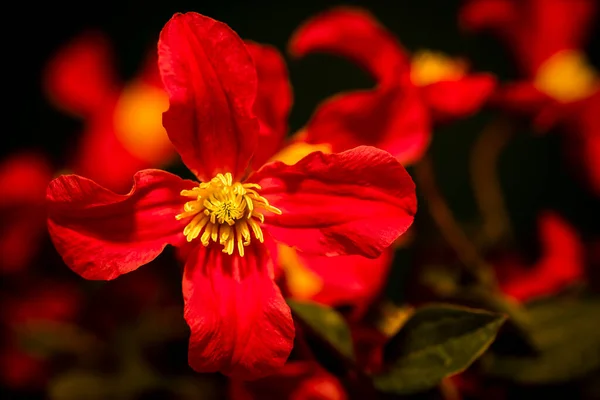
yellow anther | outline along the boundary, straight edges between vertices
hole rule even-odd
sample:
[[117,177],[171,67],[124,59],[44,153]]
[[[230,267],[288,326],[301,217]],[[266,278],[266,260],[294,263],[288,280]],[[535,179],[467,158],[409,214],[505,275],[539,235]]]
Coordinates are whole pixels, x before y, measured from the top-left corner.
[[588,63],[584,55],[580,51],[566,50],[557,53],[544,62],[538,69],[534,82],[535,87],[542,92],[559,101],[564,102],[570,102],[580,100],[589,96],[599,88],[599,82],[597,74],[593,67]]
[[198,187],[188,190],[183,190],[180,195],[194,199],[185,203],[182,213],[175,216],[177,220],[193,217],[184,229],[183,233],[189,243],[200,236],[200,242],[207,247],[211,241],[223,245],[223,252],[231,255],[236,247],[240,256],[244,256],[244,247],[250,245],[252,232],[255,238],[262,243],[265,239],[259,223],[264,223],[264,212],[270,212],[276,214],[282,214],[279,209],[270,205],[267,199],[259,195],[260,186],[256,184],[234,182],[231,173],[219,174],[208,182],[200,183]]
[[465,74],[467,70],[467,66],[464,61],[455,59],[441,53],[428,51],[421,51],[413,56],[411,64],[411,81],[418,86],[423,86],[441,81],[453,81],[461,79]]

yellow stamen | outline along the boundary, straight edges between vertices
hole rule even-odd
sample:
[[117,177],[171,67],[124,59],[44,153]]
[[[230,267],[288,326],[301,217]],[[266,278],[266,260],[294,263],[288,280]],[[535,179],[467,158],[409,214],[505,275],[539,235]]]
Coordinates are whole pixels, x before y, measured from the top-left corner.
[[463,77],[467,70],[467,65],[464,61],[452,58],[442,53],[427,51],[421,51],[413,56],[411,64],[411,81],[418,86],[423,86],[441,81],[454,81]]
[[559,101],[566,102],[570,102],[583,99],[589,96],[599,88],[599,82],[597,74],[593,67],[588,63],[585,57],[581,52],[572,50],[566,50],[557,53],[544,62],[538,69],[534,82],[535,87],[542,92]]
[[277,208],[270,205],[267,200],[257,192],[262,189],[258,184],[233,182],[232,173],[219,174],[208,182],[200,183],[198,187],[180,192],[182,196],[193,199],[185,203],[182,213],[178,214],[175,218],[179,220],[192,217],[183,232],[188,242],[190,242],[200,236],[200,242],[207,247],[211,241],[223,245],[223,252],[231,255],[236,247],[240,256],[244,256],[244,247],[250,245],[252,232],[255,238],[262,243],[265,239],[259,223],[264,223],[264,212],[269,212],[280,215],[281,211]]

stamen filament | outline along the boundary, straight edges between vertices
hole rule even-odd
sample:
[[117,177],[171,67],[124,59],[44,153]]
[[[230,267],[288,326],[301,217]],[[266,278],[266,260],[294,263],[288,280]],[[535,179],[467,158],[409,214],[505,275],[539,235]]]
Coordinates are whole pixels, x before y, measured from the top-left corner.
[[259,195],[260,185],[253,183],[245,183],[233,182],[233,176],[229,173],[217,175],[209,181],[201,183],[196,187],[190,190],[183,190],[180,194],[185,197],[195,199],[184,203],[183,212],[174,217],[178,220],[193,217],[184,229],[183,233],[189,243],[200,236],[200,242],[207,247],[211,241],[223,245],[223,252],[231,255],[236,247],[240,256],[244,257],[244,247],[250,245],[252,234],[259,242],[264,243],[264,236],[260,226],[264,221],[264,212],[270,212],[281,216],[281,210],[269,204],[267,199]]

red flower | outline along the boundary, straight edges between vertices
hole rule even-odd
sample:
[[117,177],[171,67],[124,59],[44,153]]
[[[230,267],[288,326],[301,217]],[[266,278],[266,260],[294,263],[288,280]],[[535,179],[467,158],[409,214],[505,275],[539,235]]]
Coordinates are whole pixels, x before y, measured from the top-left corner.
[[185,249],[181,254],[187,254],[183,280],[184,316],[191,329],[190,365],[198,371],[219,371],[237,378],[250,379],[268,375],[283,365],[291,350],[294,331],[290,311],[273,280],[273,263],[268,249],[272,238],[309,253],[332,255],[355,254],[376,257],[410,226],[416,207],[414,184],[402,166],[389,153],[370,147],[361,147],[338,154],[311,153],[294,165],[272,162],[251,173],[248,168],[258,142],[272,139],[261,127],[257,72],[247,48],[238,36],[224,24],[195,13],[175,14],[161,33],[159,43],[159,67],[170,102],[169,110],[164,113],[163,122],[170,139],[186,165],[202,183],[186,180],[161,170],[143,170],[134,175],[134,188],[126,195],[116,194],[85,178],[73,175],[59,177],[49,185],[47,197],[50,208],[48,226],[56,247],[71,268],[87,279],[112,279],[151,261],[169,244]]
[[534,117],[534,124],[541,130],[546,130],[559,122],[567,131],[565,148],[574,165],[578,166],[595,192],[600,193],[600,124],[595,116],[600,110],[600,80],[597,73],[587,60],[583,50],[598,3],[593,0],[470,0],[461,11],[461,23],[466,29],[475,30],[489,29],[495,33],[510,47],[524,75],[524,80],[508,84],[497,93],[493,101],[509,111]]
[[59,51],[48,64],[44,78],[44,87],[48,96],[57,107],[82,119],[85,127],[72,159],[68,160],[67,168],[76,173],[87,176],[114,190],[127,190],[131,185],[131,176],[140,169],[162,165],[173,158],[174,152],[161,122],[162,113],[168,106],[168,99],[161,83],[154,52],[147,60],[140,73],[126,84],[119,81],[113,67],[112,53],[108,40],[101,33],[87,33],[77,38]]
[[438,53],[430,52],[419,53],[409,61],[409,56],[392,34],[379,24],[371,14],[364,10],[344,7],[330,10],[308,20],[294,34],[289,45],[291,53],[298,57],[317,51],[332,53],[349,58],[368,71],[377,80],[377,86],[373,89],[340,94],[324,102],[315,113],[307,126],[307,140],[312,143],[330,143],[335,151],[344,150],[360,144],[374,145],[390,152],[405,164],[418,160],[427,149],[430,139],[430,118],[441,121],[470,115],[480,108],[495,87],[495,79],[489,74],[467,74],[467,64],[461,60],[455,60]]
[[9,273],[19,271],[27,265],[37,253],[40,238],[44,231],[45,221],[45,212],[44,203],[45,189],[52,176],[50,165],[44,157],[36,153],[23,153],[13,155],[0,164],[0,214],[2,222],[0,229],[0,273]]
[[541,248],[541,257],[534,265],[528,266],[518,259],[508,259],[495,263],[501,289],[506,294],[520,301],[524,302],[539,297],[551,295],[583,279],[584,269],[584,250],[578,235],[570,225],[554,213],[547,212],[540,215],[538,224]]

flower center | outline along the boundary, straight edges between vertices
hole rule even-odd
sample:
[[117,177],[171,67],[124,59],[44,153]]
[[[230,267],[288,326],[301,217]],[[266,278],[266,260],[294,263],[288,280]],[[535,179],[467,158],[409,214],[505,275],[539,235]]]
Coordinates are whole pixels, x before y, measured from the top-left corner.
[[458,80],[465,75],[467,67],[465,62],[451,58],[442,53],[429,51],[421,51],[414,55],[411,62],[411,81],[418,86],[423,86],[441,81],[453,81]]
[[251,183],[244,184],[237,182],[233,183],[231,173],[219,174],[208,182],[201,183],[198,187],[180,192],[182,196],[195,199],[185,203],[184,212],[175,216],[177,220],[193,217],[183,231],[188,243],[199,236],[202,244],[207,247],[211,241],[224,245],[223,252],[232,255],[236,245],[240,256],[244,256],[244,246],[249,246],[252,232],[257,240],[264,243],[264,238],[259,222],[264,223],[264,214],[260,211],[267,211],[277,214],[281,214],[280,210],[270,205],[266,199],[258,194],[257,190],[262,189],[259,185]]
[[597,74],[593,67],[586,61],[585,57],[581,52],[570,50],[566,50],[555,54],[543,63],[539,68],[535,78],[534,84],[537,89],[552,97],[557,100],[564,102],[570,102],[583,99],[591,95],[594,91],[598,89],[598,79]]

